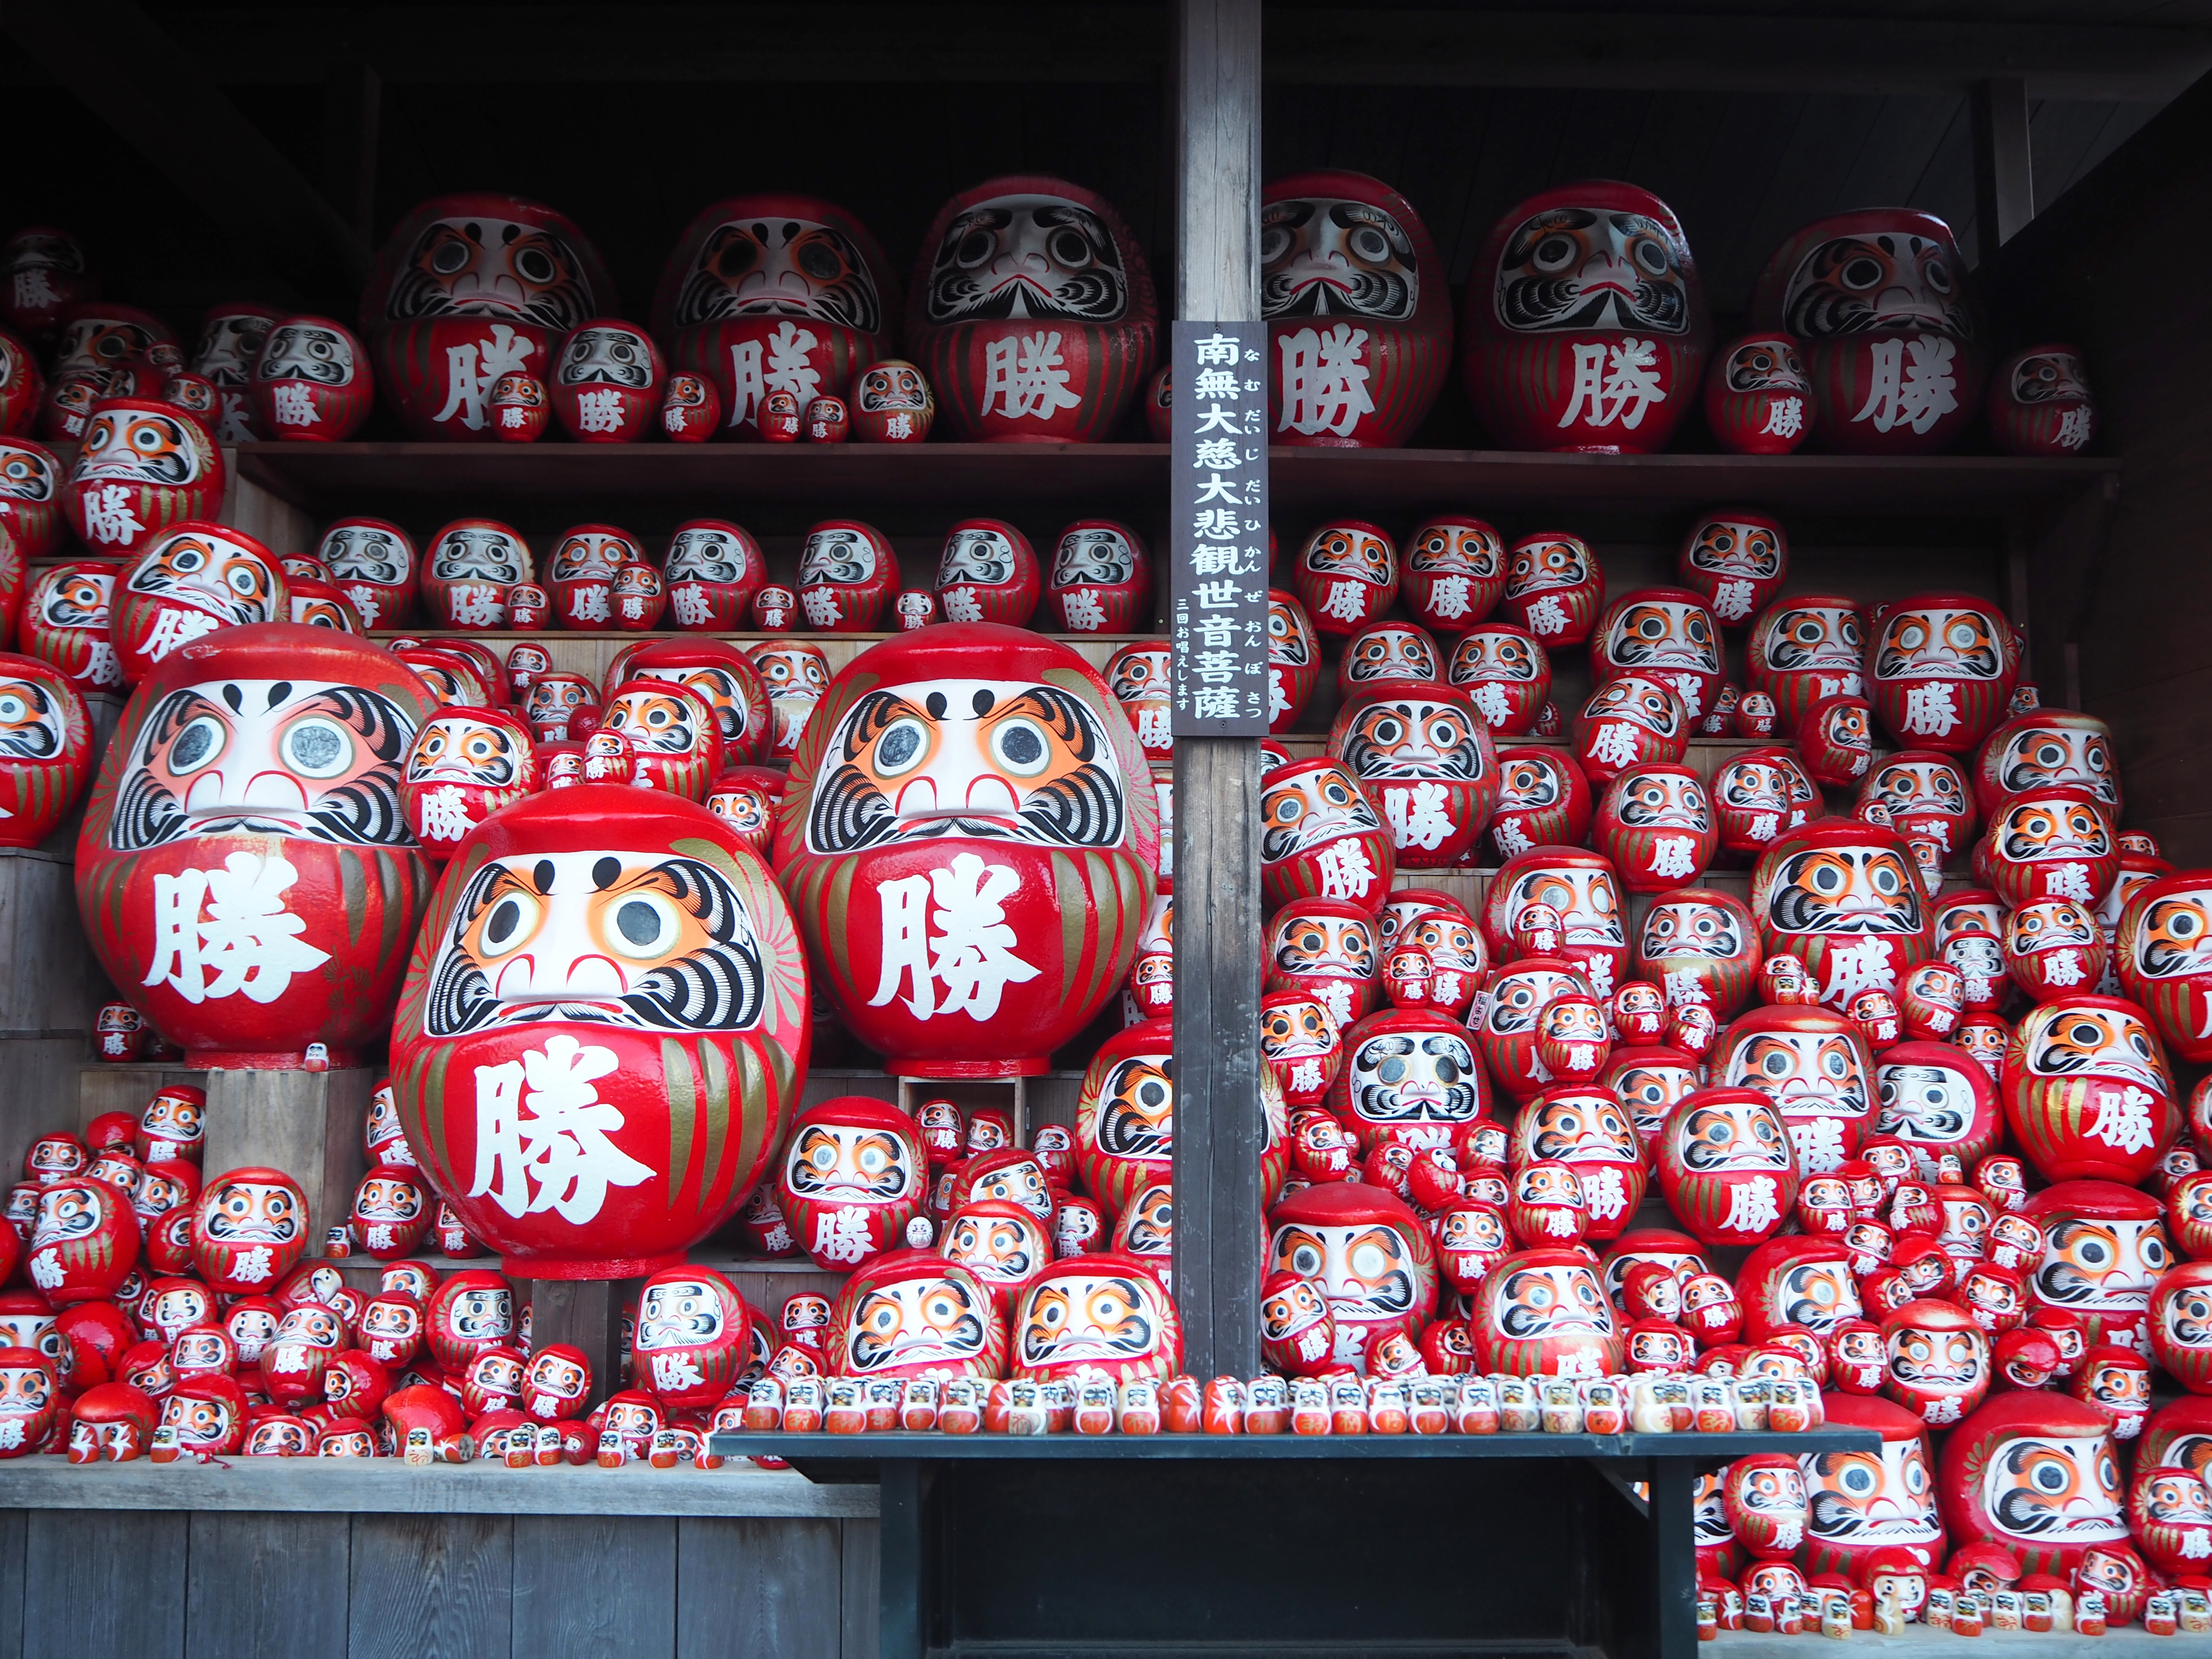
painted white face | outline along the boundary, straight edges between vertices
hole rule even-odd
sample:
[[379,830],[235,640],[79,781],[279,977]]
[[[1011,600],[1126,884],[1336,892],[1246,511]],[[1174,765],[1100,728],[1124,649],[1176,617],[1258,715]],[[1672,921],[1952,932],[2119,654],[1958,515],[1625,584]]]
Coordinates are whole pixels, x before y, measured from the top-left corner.
[[881,687],[861,696],[834,728],[808,812],[806,830],[810,851],[833,852],[952,836],[1026,842],[1054,847],[1107,848],[1122,845],[1127,832],[1127,787],[1102,720],[1090,705],[1060,687],[1015,680],[951,679]]
[[1647,960],[1685,956],[1729,960],[1742,953],[1743,943],[1741,924],[1734,915],[1715,905],[1695,901],[1664,900],[1655,902],[1645,915],[1639,950]]
[[1692,568],[1717,576],[1767,580],[1782,574],[1783,539],[1771,526],[1717,517],[1700,525],[1688,548],[1687,562]]
[[2172,1253],[2161,1219],[2135,1220],[2063,1214],[2048,1217],[2044,1223],[2047,1249],[2031,1278],[2038,1300],[2069,1309],[2142,1312],[2156,1282],[2172,1264]]
[[1990,1457],[1982,1472],[1980,1497],[1994,1528],[2036,1548],[2124,1540],[2128,1531],[2122,1510],[2119,1467],[2106,1437],[2027,1435],[2006,1442]]
[[685,581],[732,583],[742,580],[750,562],[744,549],[728,532],[694,527],[681,531],[672,538],[665,563],[665,574],[670,585]]
[[513,1292],[505,1287],[473,1286],[456,1297],[448,1309],[449,1327],[456,1336],[466,1341],[498,1340],[511,1335],[514,1330]]
[[854,240],[845,232],[819,221],[775,215],[725,222],[708,235],[677,296],[676,319],[679,325],[746,316],[811,318],[872,334],[882,326],[882,305],[873,275]]
[[1315,767],[1271,780],[1262,790],[1262,856],[1268,862],[1276,862],[1342,836],[1378,831],[1381,823],[1365,794],[1340,767]]
[[90,1236],[98,1230],[114,1200],[107,1189],[96,1184],[72,1183],[51,1188],[40,1194],[36,1221],[30,1243],[32,1249]]
[[73,476],[79,480],[106,480],[159,486],[181,486],[201,478],[204,467],[200,447],[205,443],[187,416],[124,408],[108,408],[94,411],[88,423]]
[[489,216],[470,216],[438,219],[423,228],[392,282],[386,308],[387,320],[454,314],[534,322],[561,331],[574,329],[592,313],[594,297],[578,252],[557,230]]
[[1354,1114],[1364,1122],[1400,1126],[1469,1121],[1480,1111],[1480,1065],[1466,1036],[1453,1032],[1413,1031],[1376,1034],[1361,1042],[1350,1054],[1349,1097]]
[[429,558],[429,574],[434,579],[448,583],[485,582],[510,586],[528,580],[528,560],[520,543],[508,532],[489,526],[461,526],[449,530],[439,541]]
[[1876,1076],[1880,1106],[1875,1133],[1924,1145],[1949,1146],[1965,1140],[1977,1117],[1977,1101],[1969,1074],[1959,1067],[1916,1063],[1883,1065],[1877,1061]]
[[1534,683],[1540,678],[1539,648],[1533,641],[1519,634],[1480,629],[1465,635],[1455,648],[1449,669],[1449,683],[1461,685],[1492,681]]
[[410,1181],[373,1176],[365,1179],[356,1198],[355,1216],[366,1222],[409,1223],[421,1214],[425,1202],[422,1189]]
[[526,750],[523,738],[510,728],[461,714],[446,714],[428,720],[408,752],[404,775],[409,783],[452,782],[496,788],[513,785],[522,774]]
[[1863,1115],[1869,1105],[1869,1085],[1856,1046],[1844,1035],[1808,1031],[1762,1031],[1730,1048],[1722,1078],[1725,1085],[1759,1088],[1790,1117]]
[[200,337],[191,364],[192,372],[204,376],[219,386],[244,387],[271,329],[270,319],[264,315],[247,313],[210,317]]
[[275,572],[258,553],[220,533],[189,529],[162,537],[131,569],[125,581],[125,591],[193,609],[223,623],[246,623],[276,620]]
[[284,1245],[296,1239],[306,1222],[297,1194],[288,1188],[259,1182],[232,1180],[219,1186],[205,1212],[201,1230],[210,1241],[222,1243]]
[[1342,198],[1295,198],[1263,204],[1261,214],[1262,316],[1355,316],[1395,321],[1413,318],[1419,301],[1419,274],[1412,240],[1396,217],[1382,206]]
[[556,548],[549,563],[547,579],[551,581],[601,580],[611,580],[624,564],[640,558],[639,550],[628,538],[606,532],[584,532],[566,536]]
[[964,1213],[954,1216],[947,1224],[942,1252],[947,1259],[959,1263],[988,1282],[1000,1284],[1024,1282],[1051,1261],[1051,1248],[1042,1226],[1034,1218]]
[[1721,671],[1715,629],[1711,614],[1704,605],[1670,600],[1639,599],[1623,605],[1613,618],[1601,643],[1606,660],[1618,666],[1644,672],[1665,670],[1717,673]]
[[1549,969],[1516,969],[1498,977],[1486,1005],[1481,1029],[1484,1033],[1501,1036],[1535,1031],[1543,1010],[1559,995],[1570,992],[1588,995],[1589,988],[1577,975]]
[[283,380],[303,380],[333,387],[349,385],[357,373],[353,349],[344,335],[335,329],[310,322],[298,321],[282,324],[270,333],[255,370],[256,378],[264,382]]
[[867,536],[856,529],[830,528],[813,531],[804,543],[799,580],[802,587],[822,584],[851,585],[866,582],[874,579],[878,568],[877,550]]
[[1950,679],[1997,679],[2003,674],[2006,655],[2005,641],[1994,616],[1983,611],[1946,607],[1924,607],[1895,613],[1885,617],[1874,648],[1874,672],[1878,679],[1898,680],[1936,678]]
[[1682,1164],[1692,1172],[1788,1170],[1791,1160],[1786,1133],[1772,1108],[1724,1098],[1696,1104],[1685,1116],[1677,1133],[1677,1151]]
[[47,686],[37,680],[13,676],[0,676],[0,757],[26,760],[49,760],[61,754],[67,736],[63,708]]
[[936,584],[940,590],[961,582],[988,586],[1004,585],[1014,580],[1018,554],[1005,534],[990,529],[966,528],[951,532],[941,552]]
[[1626,946],[1621,907],[1609,867],[1577,864],[1531,868],[1517,876],[1508,891],[1502,920],[1509,933],[1525,908],[1532,903],[1547,903],[1559,912],[1563,924],[1562,943],[1578,945]]
[[1137,1277],[1106,1272],[1058,1277],[1035,1287],[1021,1302],[1015,1338],[1017,1364],[1028,1367],[1090,1362],[1102,1364],[1140,1358],[1154,1352],[1162,1339],[1164,1317],[1157,1288]]
[[1677,774],[1641,771],[1626,774],[1619,781],[1619,815],[1623,824],[1632,828],[1678,828],[1703,831],[1711,826],[1711,814],[1704,786],[1696,777]]
[[804,1125],[794,1137],[786,1158],[784,1177],[792,1192],[822,1203],[882,1205],[895,1204],[920,1192],[923,1175],[902,1137],[881,1128],[817,1122]]
[[1825,1453],[1799,1459],[1808,1487],[1809,1537],[1824,1543],[1867,1547],[1887,1545],[1917,1546],[1941,1540],[1944,1534],[1936,1510],[1933,1480],[1921,1437],[1883,1443],[1878,1455],[1863,1452]]
[[1366,921],[1332,916],[1302,916],[1293,914],[1278,921],[1271,942],[1271,954],[1276,969],[1294,976],[1328,975],[1362,979],[1370,978],[1376,971],[1376,946],[1372,927]]
[[763,956],[744,898],[722,873],[701,860],[656,852],[608,850],[509,857],[488,862],[470,879],[433,961],[425,1024],[433,1037],[547,1021],[622,1025],[669,1031],[736,1030],[749,1028],[761,1018],[766,993]]
[[1291,1270],[1304,1279],[1317,1280],[1338,1318],[1364,1322],[1382,1321],[1401,1316],[1415,1308],[1419,1294],[1415,1257],[1407,1240],[1394,1228],[1380,1221],[1333,1225],[1289,1224],[1277,1228],[1270,1251],[1272,1268]]
[[1571,538],[1539,538],[1521,542],[1512,549],[1508,567],[1506,598],[1510,599],[1582,585],[1589,580],[1591,559],[1589,550],[1578,539]]
[[960,1369],[986,1354],[991,1309],[965,1282],[948,1277],[901,1281],[870,1290],[862,1298],[845,1336],[848,1364],[861,1376],[896,1366],[939,1364]]
[[1691,256],[1678,231],[1660,219],[1633,210],[1564,204],[1538,212],[1515,227],[1504,241],[1495,277],[1492,303],[1497,324],[1515,333],[1576,330],[1682,334],[1691,326]]
[[315,680],[239,679],[202,683],[171,692],[148,714],[119,787],[106,841],[116,850],[138,850],[187,837],[248,833],[298,836],[350,845],[410,845],[397,791],[402,762],[416,733],[414,714],[380,693],[356,686]]
[[559,385],[605,385],[644,392],[653,384],[652,349],[645,337],[633,330],[601,326],[578,329],[563,348],[556,372]]
[[1593,1268],[1579,1264],[1515,1267],[1505,1270],[1489,1311],[1492,1335],[1517,1341],[1578,1336],[1605,1337],[1615,1334],[1613,1313]]
[[2038,1076],[2064,1077],[2082,1074],[2128,1079],[2168,1097],[2174,1091],[2164,1052],[2154,1034],[2140,1017],[2128,1010],[2056,1003],[2039,1006],[2024,1016],[2015,1034],[2028,1072]]
[[992,319],[1033,319],[1106,323],[1121,319],[1128,304],[1128,283],[1122,252],[1102,214],[1066,198],[1048,195],[1009,195],[978,202],[956,216],[945,229],[927,280],[927,311],[933,325]]
[[1061,538],[1055,550],[1051,584],[1055,590],[1086,585],[1121,586],[1133,579],[1137,561],[1134,550],[1121,532],[1111,529],[1094,528],[1071,531]]

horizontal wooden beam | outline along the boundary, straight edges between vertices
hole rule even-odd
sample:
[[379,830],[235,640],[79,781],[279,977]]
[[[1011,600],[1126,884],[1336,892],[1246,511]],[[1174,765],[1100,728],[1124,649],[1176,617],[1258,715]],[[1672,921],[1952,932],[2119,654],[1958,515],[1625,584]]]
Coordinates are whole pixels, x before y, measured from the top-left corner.
[[[232,238],[241,259],[258,260],[314,303],[349,308],[370,264],[368,245],[281,151],[222,94],[190,52],[132,0],[11,0],[0,13],[0,28],[46,76],[69,89]],[[227,33],[202,30],[191,43],[206,52],[227,55],[238,41]]]
[[[1013,9],[970,3],[956,4],[835,4],[769,8],[700,4],[547,5],[365,6],[218,5],[166,13],[183,46],[203,53],[221,85],[315,85],[333,61],[361,60],[389,83],[1161,82],[1168,71],[1165,8],[1136,3]],[[1850,17],[1676,15],[1664,13],[1468,12],[1442,8],[1358,6],[1271,8],[1263,72],[1271,83],[1561,87],[1960,95],[1986,79],[2020,78],[2033,99],[2164,102],[2212,67],[2212,30],[2188,27],[1973,22]],[[44,78],[23,65],[0,63],[0,82]],[[88,3],[68,10],[94,15],[108,8]]]

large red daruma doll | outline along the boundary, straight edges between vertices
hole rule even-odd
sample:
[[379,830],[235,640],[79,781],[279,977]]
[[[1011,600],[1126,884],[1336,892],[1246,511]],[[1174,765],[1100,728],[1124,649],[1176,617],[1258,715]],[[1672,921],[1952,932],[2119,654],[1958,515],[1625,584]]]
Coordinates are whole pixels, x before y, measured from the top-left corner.
[[695,215],[665,265],[654,294],[650,321],[656,337],[672,343],[674,368],[712,380],[720,394],[724,431],[733,439],[758,441],[761,404],[772,392],[791,393],[801,412],[817,395],[842,395],[888,349],[889,331],[901,303],[897,280],[872,234],[850,213],[818,198],[761,192],[718,201]]
[[1442,868],[1464,861],[1486,823],[1498,791],[1498,765],[1490,729],[1466,692],[1440,684],[1385,684],[1357,690],[1344,702],[1328,736],[1328,751],[1340,759],[1379,808],[1391,834],[1396,864],[1401,868]]
[[2123,1544],[2128,1536],[2119,1463],[2112,1443],[2108,1419],[2094,1407],[2045,1389],[2000,1393],[1977,1409],[1948,1436],[1942,1455],[1938,1488],[1944,1518],[1954,1545],[1989,1542],[2003,1547],[2028,1572],[2070,1572],[2090,1546]]
[[472,191],[422,202],[401,220],[380,250],[362,296],[359,324],[370,345],[377,385],[414,438],[449,441],[493,441],[490,396],[500,378],[516,372],[550,380],[559,341],[589,318],[618,309],[612,283],[596,250],[571,221],[549,208],[514,197]]
[[996,178],[957,194],[940,210],[925,238],[907,302],[907,339],[957,436],[975,441],[1102,441],[1112,436],[1150,372],[1158,333],[1158,305],[1145,256],[1125,222],[1103,198],[1079,185],[1045,176]]
[[1466,388],[1486,426],[1510,448],[1646,453],[1662,450],[1683,416],[1697,403],[1712,330],[1701,282],[1680,224],[1665,203],[1634,185],[1594,179],[1563,185],[1520,203],[1493,227],[1471,271],[1461,339]]
[[2019,666],[2014,636],[2006,618],[1994,605],[1965,593],[1921,593],[1876,611],[1867,661],[1869,693],[1879,718],[1904,747],[1929,749],[1948,754],[1968,754],[2002,720]]
[[1903,1548],[1931,1571],[1942,1564],[1946,1538],[1938,1509],[1927,1426],[1915,1413],[1878,1396],[1831,1392],[1822,1395],[1826,1426],[1875,1431],[1881,1438],[1877,1451],[1826,1452],[1799,1457],[1808,1498],[1807,1535],[1797,1559],[1807,1571],[1855,1574],[1875,1550]]
[[1934,453],[1950,449],[1978,412],[1986,368],[1985,331],[1966,265],[1947,223],[1931,216],[1901,209],[1873,209],[1820,220],[1786,239],[1770,258],[1753,291],[1748,316],[1754,329],[1781,329],[1794,337],[1813,388],[1813,434],[1827,449],[1870,454]]
[[1074,651],[1023,629],[980,623],[942,624],[870,647],[839,676],[806,726],[781,810],[775,865],[842,1018],[896,1074],[940,1078],[1034,1076],[1115,994],[1129,969],[1156,884],[1158,803],[1133,732],[1100,678]]
[[1841,1012],[1862,990],[1878,989],[1897,995],[1907,969],[1930,956],[1933,922],[1910,854],[1896,832],[1856,819],[1839,819],[1808,824],[1780,838],[1762,854],[1752,878],[1749,902],[1766,952],[1796,954],[1804,962],[1823,1003]]
[[2044,1003],[2022,1016],[2006,1052],[1999,1082],[2007,1115],[2018,1147],[2046,1181],[2111,1181],[2130,1186],[2147,1179],[2182,1126],[2183,1115],[2165,1053],[2140,1007],[2122,999],[2086,994]]
[[2113,958],[2117,974],[2128,995],[2148,1012],[2164,1038],[2184,1061],[2193,1066],[2212,1062],[2212,872],[2200,869],[2158,877],[2135,888],[2121,915]]
[[430,889],[428,867],[401,812],[400,767],[417,730],[435,709],[427,686],[386,652],[332,630],[274,622],[227,629],[175,650],[137,688],[102,764],[77,841],[76,894],[87,934],[108,976],[191,1065],[265,1069],[297,1067],[309,1042],[327,1044],[332,1066],[346,1066],[384,1035],[404,966],[403,954]]
[[1271,426],[1278,441],[1290,445],[1395,447],[1403,444],[1427,414],[1443,383],[1453,342],[1446,270],[1419,216],[1401,196],[1379,180],[1361,173],[1323,170],[1270,182],[1263,191],[1261,210],[1261,309],[1272,337]]
[[409,1144],[471,1236],[503,1254],[507,1271],[535,1278],[624,1278],[667,1267],[731,1216],[766,1169],[805,1073],[809,1039],[807,973],[788,909],[766,871],[732,831],[703,807],[621,785],[582,784],[514,805],[478,828],[452,858],[417,939],[392,1030],[392,1075]]

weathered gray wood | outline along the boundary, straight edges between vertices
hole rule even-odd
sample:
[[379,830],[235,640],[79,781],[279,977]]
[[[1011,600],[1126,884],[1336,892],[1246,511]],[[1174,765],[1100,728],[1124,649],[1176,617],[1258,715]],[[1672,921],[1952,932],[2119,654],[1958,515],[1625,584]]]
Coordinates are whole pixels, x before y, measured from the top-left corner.
[[774,1659],[840,1659],[842,1644],[841,1543],[837,1523],[685,1519],[678,1523],[677,1581],[678,1601],[676,1651],[679,1659],[725,1659],[726,1656],[774,1656]]
[[815,1485],[793,1473],[763,1470],[739,1461],[710,1472],[683,1468],[662,1472],[641,1462],[617,1471],[586,1467],[516,1470],[483,1462],[417,1470],[395,1460],[237,1459],[223,1468],[148,1462],[79,1467],[58,1459],[35,1457],[0,1462],[0,1510],[311,1512],[329,1514],[660,1516],[872,1519],[878,1512],[877,1489],[866,1485]]
[[28,1516],[21,1511],[0,1510],[0,1659],[24,1659],[23,1627],[26,1554]]
[[81,1127],[77,1112],[77,1077],[90,1048],[89,1030],[81,1035],[0,1040],[0,1169],[13,1173],[21,1170],[23,1153],[33,1139],[44,1133]]
[[347,1516],[200,1513],[191,1515],[185,1609],[185,1659],[331,1659],[345,1651],[351,1518]]
[[2019,232],[2036,215],[2027,83],[2015,76],[1978,82],[1972,94],[1978,239],[1984,260]]
[[346,1654],[349,1659],[468,1659],[508,1654],[512,1648],[513,1519],[501,1516],[424,1517],[362,1516],[354,1521]]
[[593,1403],[621,1389],[622,1316],[641,1281],[630,1280],[536,1280],[530,1283],[531,1341],[533,1352],[556,1344],[570,1344],[582,1350],[592,1364]]
[[122,1110],[137,1117],[155,1091],[175,1083],[204,1087],[206,1075],[172,1064],[133,1062],[118,1064],[84,1060],[80,1054],[73,1056],[76,1084],[76,1125],[81,1130],[103,1113]]
[[324,1072],[216,1070],[204,1074],[208,1097],[205,1168],[211,1172],[250,1165],[277,1168],[299,1182],[309,1198],[312,1254],[319,1254],[325,1228],[346,1218],[366,1164],[362,1135],[373,1075],[364,1068]]
[[98,1006],[112,994],[106,980],[92,955],[79,918],[73,883],[74,864],[67,858],[37,849],[0,848],[0,948],[15,970],[0,975],[0,1038],[82,1037],[90,1031]]
[[41,1656],[82,1652],[131,1656],[131,1659],[182,1659],[188,1522],[185,1516],[82,1510],[33,1512],[27,1519],[23,1590],[23,1646],[25,1653]]
[[[1264,1128],[1259,1100],[1260,755],[1256,738],[1182,737],[1176,744],[1176,1089],[1175,1286],[1183,1316],[1187,1366],[1200,1376],[1257,1373],[1261,1202],[1258,1164]],[[1260,0],[1181,0],[1177,11],[1176,316],[1186,320],[1242,321],[1259,316],[1257,240],[1261,25]]]
[[562,1659],[671,1659],[675,1651],[678,1521],[627,1518],[518,1516],[514,1522],[514,1652],[520,1656],[561,1656]]
[[851,1520],[842,1523],[842,1659],[879,1659],[880,1522],[874,1520]]

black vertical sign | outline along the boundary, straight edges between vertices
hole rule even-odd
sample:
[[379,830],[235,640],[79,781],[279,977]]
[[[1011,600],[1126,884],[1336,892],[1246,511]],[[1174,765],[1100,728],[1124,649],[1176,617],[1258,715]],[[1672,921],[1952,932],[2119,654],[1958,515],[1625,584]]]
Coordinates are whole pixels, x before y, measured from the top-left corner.
[[1173,668],[1173,733],[1176,736],[1263,737],[1268,727],[1267,392],[1264,323],[1174,323],[1171,387],[1170,625]]

